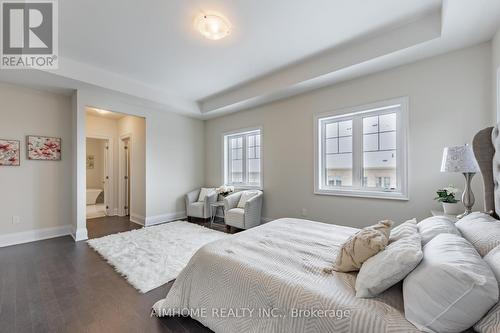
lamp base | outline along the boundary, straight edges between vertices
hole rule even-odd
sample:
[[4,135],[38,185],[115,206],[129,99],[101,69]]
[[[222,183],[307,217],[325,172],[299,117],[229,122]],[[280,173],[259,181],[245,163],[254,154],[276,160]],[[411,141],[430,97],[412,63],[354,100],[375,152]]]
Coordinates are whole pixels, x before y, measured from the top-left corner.
[[459,215],[457,215],[457,219],[460,219],[470,214],[472,211],[468,211],[466,210],[465,212]]
[[468,173],[463,173],[463,174],[465,178],[465,187],[464,191],[462,195],[462,204],[463,202],[465,208],[465,212],[457,216],[458,220],[468,215],[472,212],[472,208],[475,202],[475,199],[471,189],[471,181],[475,173],[467,172]]

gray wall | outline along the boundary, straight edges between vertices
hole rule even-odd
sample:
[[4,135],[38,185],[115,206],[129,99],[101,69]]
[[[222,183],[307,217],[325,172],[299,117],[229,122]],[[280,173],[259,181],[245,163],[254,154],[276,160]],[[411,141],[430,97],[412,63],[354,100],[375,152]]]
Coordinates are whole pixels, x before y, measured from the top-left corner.
[[[369,225],[380,219],[390,218],[398,222],[414,217],[421,219],[430,215],[430,209],[440,207],[433,200],[437,188],[451,183],[463,189],[463,176],[458,174],[440,174],[440,166],[443,147],[471,142],[473,136],[476,131],[493,123],[491,108],[491,43],[485,43],[480,45],[350,81],[246,111],[206,121],[205,134],[206,162],[205,178],[207,185],[216,186],[222,184],[222,133],[241,128],[263,126],[264,184],[264,218],[301,217],[302,207],[308,212],[305,218],[343,225],[359,227]],[[406,202],[388,200],[313,195],[313,166],[314,162],[313,135],[313,114],[397,97],[409,96],[410,135],[409,168],[410,200]],[[482,186],[478,175],[474,182],[474,190],[478,198],[475,209],[482,209]]]
[[[70,225],[72,220],[70,200],[72,195],[71,188],[72,155],[71,108],[71,98],[68,97],[0,83],[0,138],[17,140],[21,140],[21,165],[17,167],[0,167],[0,241],[2,235],[39,229],[56,228]],[[62,138],[62,161],[30,161],[26,159],[26,135],[38,135],[58,137]],[[12,224],[12,216],[20,216],[20,223]]]

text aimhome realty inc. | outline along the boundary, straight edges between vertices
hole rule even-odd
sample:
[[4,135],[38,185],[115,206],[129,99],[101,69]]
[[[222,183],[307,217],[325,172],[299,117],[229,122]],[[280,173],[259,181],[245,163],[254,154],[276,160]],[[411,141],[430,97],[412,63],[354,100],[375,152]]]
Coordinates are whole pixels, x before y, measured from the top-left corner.
[[295,318],[322,318],[343,319],[351,317],[351,310],[347,309],[343,310],[337,309],[319,309],[315,308],[307,309],[302,309],[292,308],[286,311],[276,308],[244,308],[182,308],[162,309],[159,314],[153,310],[150,316],[157,315],[161,317],[166,316],[177,316],[199,318],[213,317],[218,318]]

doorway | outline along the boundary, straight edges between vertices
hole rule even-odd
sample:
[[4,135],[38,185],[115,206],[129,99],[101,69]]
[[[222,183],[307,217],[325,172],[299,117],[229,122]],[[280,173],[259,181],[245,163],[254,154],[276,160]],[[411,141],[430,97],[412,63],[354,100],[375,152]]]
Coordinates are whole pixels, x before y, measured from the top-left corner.
[[[144,117],[131,116],[126,114],[88,107],[86,110],[85,129],[87,140],[91,138],[98,139],[105,143],[100,151],[92,154],[87,154],[87,163],[95,169],[99,167],[97,163],[98,159],[107,172],[99,175],[99,182],[92,182],[91,175],[87,172],[87,198],[97,209],[99,204],[104,205],[104,213],[87,216],[86,225],[88,237],[98,237],[108,234],[125,231],[141,227],[145,224],[145,172],[146,158],[145,154],[146,134],[146,121]],[[95,195],[102,196],[101,200],[93,201]]]
[[112,186],[111,184],[113,171],[112,166],[113,155],[112,144],[112,139],[104,136],[88,136],[86,140],[86,215],[87,219],[97,218],[112,215],[110,208],[112,197]]

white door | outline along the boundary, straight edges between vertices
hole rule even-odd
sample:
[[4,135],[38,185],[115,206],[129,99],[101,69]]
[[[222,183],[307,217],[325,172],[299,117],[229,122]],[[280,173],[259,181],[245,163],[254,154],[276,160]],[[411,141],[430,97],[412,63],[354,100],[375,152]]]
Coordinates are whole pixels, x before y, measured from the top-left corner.
[[103,156],[104,154],[103,161],[104,161],[103,165],[104,175],[103,179],[104,199],[105,209],[106,215],[111,216],[112,214],[110,207],[109,201],[110,201],[110,189],[109,182],[110,184],[109,168],[109,142],[110,141],[106,140],[103,145]]
[[124,189],[124,205],[125,203],[124,210],[126,216],[130,215],[130,143],[128,138],[123,140],[124,154],[123,153],[124,159],[124,179],[122,180],[125,184]]

